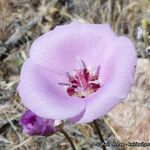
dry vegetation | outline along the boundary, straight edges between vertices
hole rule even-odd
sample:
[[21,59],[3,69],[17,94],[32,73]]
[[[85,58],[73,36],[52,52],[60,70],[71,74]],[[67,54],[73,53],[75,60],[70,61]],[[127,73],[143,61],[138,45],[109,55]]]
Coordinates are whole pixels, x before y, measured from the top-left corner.
[[[148,59],[148,54],[144,51],[147,47],[144,42],[144,38],[138,40],[136,35],[137,27],[141,26],[141,21],[145,18],[150,21],[150,0],[0,0],[0,150],[16,149],[21,150],[27,149],[28,150],[63,150],[70,149],[70,145],[68,143],[60,133],[58,133],[50,137],[30,137],[22,133],[22,129],[19,125],[18,121],[21,114],[25,109],[21,104],[16,90],[19,80],[19,75],[22,64],[28,56],[28,51],[33,40],[42,34],[54,28],[56,25],[63,24],[76,20],[84,21],[92,23],[109,23],[116,33],[130,37],[133,41],[136,47],[139,57],[135,81],[135,83],[126,101],[115,108],[107,115],[99,121],[106,141],[119,141],[117,142],[139,141],[150,142],[150,94],[149,95],[150,87],[150,63]],[[98,139],[93,130],[91,124],[85,125],[72,125],[67,122],[66,129],[73,137],[75,142],[78,146],[78,149],[96,150],[100,149],[98,144]],[[109,147],[110,150],[117,150],[117,147]],[[121,149],[130,149],[134,150],[135,148],[124,147]]]

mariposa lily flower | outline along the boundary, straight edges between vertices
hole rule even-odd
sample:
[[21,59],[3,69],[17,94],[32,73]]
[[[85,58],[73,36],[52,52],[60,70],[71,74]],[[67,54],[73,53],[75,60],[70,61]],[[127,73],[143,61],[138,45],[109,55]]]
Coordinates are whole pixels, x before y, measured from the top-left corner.
[[27,110],[22,116],[20,120],[20,123],[23,127],[23,132],[27,133],[28,134],[33,136],[34,135],[48,136],[52,135],[57,132],[62,125],[62,122],[57,120],[52,119],[48,119],[37,116],[36,114],[29,110]]
[[20,81],[18,89],[20,95],[25,106],[41,117],[57,119],[69,119],[72,121],[80,123],[86,123],[104,115],[116,105],[126,98],[132,84],[136,63],[136,51],[131,41],[125,37],[118,37],[112,30],[108,24],[91,24],[74,22],[70,24],[59,26],[35,40],[31,47],[29,57],[23,65],[21,72]]

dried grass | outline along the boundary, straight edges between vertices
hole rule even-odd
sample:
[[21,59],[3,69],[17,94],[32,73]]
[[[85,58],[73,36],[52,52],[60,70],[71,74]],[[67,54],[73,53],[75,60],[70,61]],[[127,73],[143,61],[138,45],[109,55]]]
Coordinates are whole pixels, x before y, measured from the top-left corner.
[[[141,0],[85,0],[87,1],[79,0],[61,0],[63,1],[55,0],[38,0],[37,4],[35,0],[32,1],[26,0],[17,1],[19,0],[0,0],[0,40],[2,41],[0,44],[0,134],[1,132],[0,141],[0,149],[6,150],[10,149],[27,150],[49,150],[69,149],[70,146],[61,134],[56,134],[50,137],[30,137],[22,133],[21,127],[19,126],[18,121],[21,114],[25,109],[21,104],[19,96],[16,92],[16,88],[19,80],[20,68],[25,59],[29,56],[27,54],[33,40],[42,34],[52,29],[57,25],[73,21],[74,19],[94,23],[110,23],[115,31],[120,34],[130,36],[135,44],[138,52],[138,57],[146,57],[143,53],[145,45],[143,41],[137,41],[135,33],[136,29],[141,23],[141,18],[148,18],[149,11],[150,9],[149,0],[139,1]],[[101,148],[97,145],[98,139],[94,132],[89,124],[84,126],[72,125],[67,123],[66,128],[67,132],[74,137],[74,141],[77,143],[79,148],[96,150]],[[122,139],[115,128],[107,121],[109,129],[101,119],[102,129],[106,135],[104,136],[108,141],[113,140],[121,140]],[[148,96],[144,92],[147,85],[145,80],[141,83],[143,87],[143,95]],[[137,97],[138,99],[142,95],[139,91]],[[143,78],[147,77],[147,73],[142,74]],[[110,149],[118,150],[116,148],[110,147]],[[139,123],[139,131],[142,125]],[[144,101],[145,105],[147,105],[147,101]],[[130,117],[135,118],[134,114]],[[109,131],[109,135],[105,133]],[[113,131],[111,133],[109,128]],[[140,84],[137,80],[138,84]],[[125,135],[123,135],[125,139]]]
[[0,0],[0,41],[5,41],[8,37],[10,34],[11,33],[7,32],[7,28],[10,22],[9,18],[10,12],[10,0]]

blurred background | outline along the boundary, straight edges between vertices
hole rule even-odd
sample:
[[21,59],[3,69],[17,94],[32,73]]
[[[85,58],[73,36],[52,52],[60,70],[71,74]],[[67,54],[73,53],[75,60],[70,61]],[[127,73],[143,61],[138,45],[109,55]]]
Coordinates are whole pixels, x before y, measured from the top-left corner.
[[[138,60],[136,71],[134,84],[128,97],[125,101],[117,106],[109,113],[99,120],[100,126],[104,135],[106,142],[119,142],[123,143],[134,142],[150,142],[150,46],[150,0],[0,0],[0,150],[69,150],[70,146],[61,133],[58,133],[50,137],[30,137],[22,133],[22,130],[18,122],[21,114],[25,109],[20,102],[20,99],[16,91],[19,80],[19,75],[22,64],[28,58],[28,52],[33,41],[41,35],[51,30],[57,25],[69,23],[74,20],[85,21],[91,23],[110,23],[115,33],[128,36],[133,42],[137,50]],[[99,142],[98,138],[95,134],[91,124],[83,125],[73,125],[66,122],[66,131],[71,135],[79,150],[100,150]],[[109,146],[107,150],[150,150],[150,147],[117,147]]]

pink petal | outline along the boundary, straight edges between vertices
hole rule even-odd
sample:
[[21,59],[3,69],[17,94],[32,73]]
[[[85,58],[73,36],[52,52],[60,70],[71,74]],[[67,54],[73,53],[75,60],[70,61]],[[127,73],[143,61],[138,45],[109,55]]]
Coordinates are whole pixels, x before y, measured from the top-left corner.
[[[68,25],[65,25],[56,27],[54,30],[47,33],[38,38],[33,44],[30,51],[30,57],[37,63],[49,69],[68,71],[73,70],[76,62],[76,60],[78,57],[85,61],[88,65],[92,67],[92,66],[97,65],[101,62],[100,61],[101,56],[106,48],[109,44],[116,36],[113,32],[108,24],[90,24],[75,22],[72,23]],[[89,58],[90,55],[90,60]]]
[[83,112],[85,108],[85,101],[80,100],[77,98],[72,97],[68,96],[64,89],[58,83],[63,80],[64,77],[61,75],[51,71],[35,63],[30,59],[28,59],[24,64],[22,68],[20,79],[20,83],[18,87],[18,90],[23,102],[28,109],[29,109],[35,113],[39,116],[47,118],[58,119],[64,119],[76,116]]
[[107,79],[99,90],[99,91],[90,96],[88,97],[90,97],[86,102],[86,109],[85,113],[82,118],[78,123],[84,123],[89,122],[95,119],[104,115],[109,111],[117,104],[121,102],[122,100],[126,98],[131,87],[133,80],[134,73],[136,64],[136,54],[135,49],[133,45],[128,38],[124,37],[118,37],[115,41],[110,44],[102,58],[103,63],[101,67],[103,71],[101,72],[100,70],[100,74],[103,76],[107,76],[108,77],[104,79]]
[[85,110],[83,110],[80,114],[71,118],[69,118],[69,121],[73,123],[75,123],[80,120],[83,116],[85,112]]

